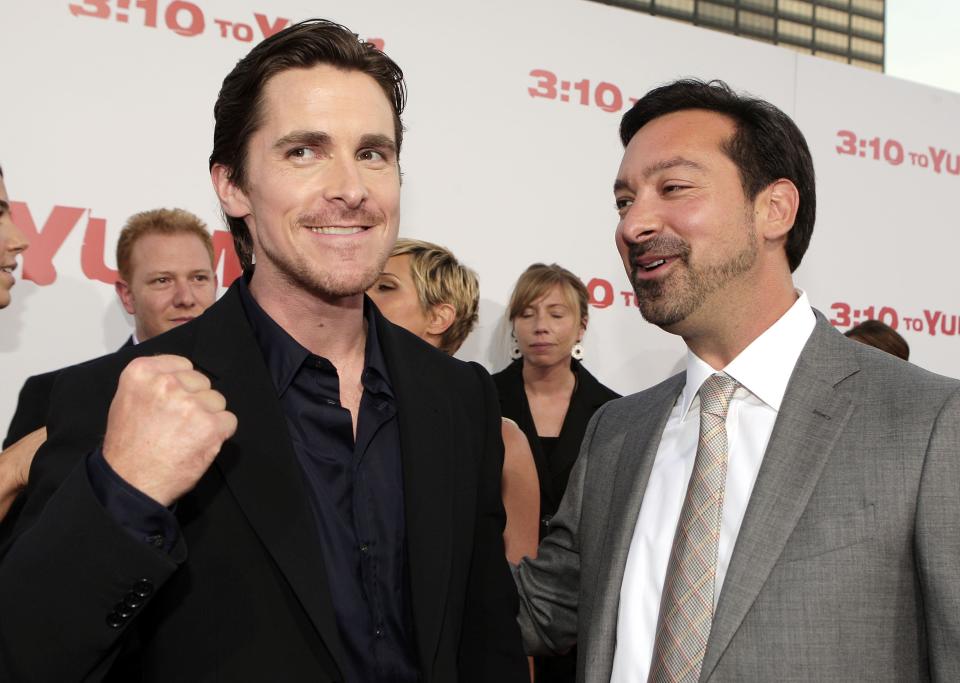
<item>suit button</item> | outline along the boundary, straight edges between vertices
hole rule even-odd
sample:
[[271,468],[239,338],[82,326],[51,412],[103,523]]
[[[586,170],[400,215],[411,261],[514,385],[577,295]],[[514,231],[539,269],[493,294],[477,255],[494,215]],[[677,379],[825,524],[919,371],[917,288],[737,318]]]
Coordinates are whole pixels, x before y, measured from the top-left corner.
[[132,592],[137,596],[141,598],[149,597],[153,592],[154,588],[153,583],[146,579],[142,579],[133,584]]
[[116,614],[121,618],[125,620],[129,618],[133,614],[133,610],[126,606],[123,602],[119,602],[114,606],[113,613]]
[[161,534],[156,534],[147,537],[147,542],[151,545],[157,548],[163,548],[165,541],[165,537]]
[[123,604],[129,609],[134,610],[138,609],[143,603],[143,598],[131,592],[125,596],[123,600]]
[[107,615],[106,622],[109,627],[114,629],[118,629],[127,621],[115,612],[111,612],[111,613]]

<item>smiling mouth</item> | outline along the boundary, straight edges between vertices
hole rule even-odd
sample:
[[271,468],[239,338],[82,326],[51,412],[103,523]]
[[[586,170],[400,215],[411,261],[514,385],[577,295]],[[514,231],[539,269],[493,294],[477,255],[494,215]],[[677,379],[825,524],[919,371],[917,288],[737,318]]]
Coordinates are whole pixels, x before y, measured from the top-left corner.
[[644,262],[636,261],[635,269],[639,272],[649,273],[661,268],[675,260],[677,256],[667,256],[658,258]]
[[308,229],[315,234],[332,235],[351,235],[363,232],[367,228],[359,226],[339,227],[341,226],[323,226],[321,227],[309,227]]
[[8,274],[12,275],[16,269],[17,266],[15,262],[14,264],[12,264],[0,267],[0,271],[4,272]]

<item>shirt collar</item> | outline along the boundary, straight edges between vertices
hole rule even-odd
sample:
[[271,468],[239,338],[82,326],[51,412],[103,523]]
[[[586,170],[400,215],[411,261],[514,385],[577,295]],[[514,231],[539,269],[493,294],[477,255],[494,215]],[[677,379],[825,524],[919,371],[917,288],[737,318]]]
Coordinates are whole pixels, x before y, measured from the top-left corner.
[[[313,355],[272,319],[256,301],[249,290],[249,283],[253,272],[252,268],[236,281],[242,305],[279,396],[284,393],[305,361]],[[365,388],[392,396],[389,378],[377,331],[376,318],[377,312],[368,297],[364,296],[364,315],[367,331],[364,366],[362,381]]]
[[[765,404],[778,411],[794,368],[801,352],[816,324],[816,319],[805,292],[797,290],[798,298],[786,313],[752,342],[722,370]],[[703,382],[717,371],[697,356],[688,347],[686,361],[686,384],[682,393],[681,419],[685,419]]]

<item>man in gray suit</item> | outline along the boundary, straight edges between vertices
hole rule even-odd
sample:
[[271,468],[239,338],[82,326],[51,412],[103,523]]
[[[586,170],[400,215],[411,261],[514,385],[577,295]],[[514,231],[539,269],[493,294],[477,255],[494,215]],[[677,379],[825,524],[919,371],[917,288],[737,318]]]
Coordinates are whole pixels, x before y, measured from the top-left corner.
[[960,382],[935,375],[839,335],[794,286],[791,277],[809,243],[815,216],[814,173],[805,139],[790,118],[767,102],[738,95],[720,82],[679,81],[651,91],[625,115],[620,128],[625,151],[614,188],[620,217],[616,240],[645,319],[683,338],[688,347],[686,371],[646,391],[607,404],[596,413],[588,429],[567,493],[535,560],[524,560],[516,574],[522,602],[520,620],[529,652],[548,655],[579,645],[578,680],[590,683],[661,681],[960,681]]

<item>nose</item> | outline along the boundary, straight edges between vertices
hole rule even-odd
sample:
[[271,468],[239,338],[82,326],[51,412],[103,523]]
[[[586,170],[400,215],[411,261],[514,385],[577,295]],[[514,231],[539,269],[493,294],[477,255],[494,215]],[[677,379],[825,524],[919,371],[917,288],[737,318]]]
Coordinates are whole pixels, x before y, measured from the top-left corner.
[[653,202],[644,199],[637,196],[623,214],[618,225],[617,234],[617,241],[626,244],[639,243],[648,240],[660,233],[662,229],[662,220]]
[[361,206],[369,194],[356,159],[343,155],[334,159],[327,175],[324,179],[325,183],[324,193],[327,200],[341,202],[348,208],[355,209]]
[[14,256],[23,252],[29,247],[29,243],[27,239],[17,226],[12,220],[8,219],[5,226],[0,226],[0,235],[3,239],[0,242],[0,247]]
[[193,289],[188,280],[178,278],[175,282],[174,296],[173,305],[179,308],[190,308],[197,304],[197,300]]
[[534,334],[542,334],[549,331],[547,324],[550,315],[544,311],[539,311],[535,314],[534,323]]

